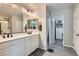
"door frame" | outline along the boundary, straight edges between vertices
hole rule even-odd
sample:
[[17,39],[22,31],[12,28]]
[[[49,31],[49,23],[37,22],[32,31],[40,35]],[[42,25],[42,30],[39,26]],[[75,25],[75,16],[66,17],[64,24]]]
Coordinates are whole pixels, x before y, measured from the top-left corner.
[[[63,19],[63,28],[62,29],[63,29],[63,46],[64,46],[64,16],[63,15],[60,15],[60,16],[53,16],[51,17],[51,22],[54,21],[56,23],[56,21],[53,20],[55,18],[60,17]],[[55,41],[56,38],[56,26],[55,26],[55,37],[54,38],[55,38],[54,41]],[[51,31],[49,30],[49,32]],[[52,26],[52,23],[51,26]],[[51,23],[49,22],[49,23]],[[55,24],[56,25],[56,24]],[[50,36],[50,35],[49,36]],[[50,39],[49,39],[50,40]]]

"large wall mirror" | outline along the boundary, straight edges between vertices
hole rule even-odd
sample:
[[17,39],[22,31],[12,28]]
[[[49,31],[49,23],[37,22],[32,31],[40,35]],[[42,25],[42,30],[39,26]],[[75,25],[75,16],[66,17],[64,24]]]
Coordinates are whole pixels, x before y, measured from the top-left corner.
[[[11,17],[0,16],[0,34],[14,33],[23,33],[23,18],[20,16],[9,16]],[[27,20],[27,30],[32,29],[36,30],[37,28],[38,30],[38,19],[31,19]]]
[[12,28],[11,21],[11,17],[6,16],[2,14],[0,14],[0,34],[3,34],[12,33]]
[[[20,16],[9,16],[11,17],[0,16],[0,34],[14,33],[23,33],[23,18]],[[38,28],[38,19],[30,19],[28,20],[27,21],[27,30],[32,29],[37,30]]]
[[23,30],[27,30],[32,29],[37,30],[38,28],[38,19],[36,18],[32,18],[28,17],[28,19],[26,15],[25,17],[27,18],[24,20],[23,15],[22,13],[18,14],[14,12],[10,13],[9,12],[0,10],[0,34],[14,33],[20,33],[27,32]]
[[0,11],[0,34],[15,33],[22,33],[23,31],[23,19],[22,15],[16,15],[18,14],[14,15],[4,11]]

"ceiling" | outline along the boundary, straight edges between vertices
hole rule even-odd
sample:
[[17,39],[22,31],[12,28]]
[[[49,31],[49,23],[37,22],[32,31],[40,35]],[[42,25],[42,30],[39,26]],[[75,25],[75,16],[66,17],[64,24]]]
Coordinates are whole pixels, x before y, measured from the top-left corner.
[[[32,10],[33,12],[37,12],[35,11],[39,9],[41,8],[40,5],[41,4],[34,3],[15,3],[19,8],[23,7],[27,9]],[[21,15],[22,13],[22,11],[21,10],[17,10],[8,8],[6,8],[2,7],[4,8],[0,7],[0,12],[4,12],[11,15]]]
[[[56,11],[60,11],[65,9],[74,7],[75,4],[73,3],[45,3],[47,4],[43,3],[16,3],[17,5],[25,8],[31,10],[38,15],[38,16],[43,17],[44,15],[45,10],[43,9],[45,9],[44,6],[46,7],[46,11],[48,12],[45,12],[51,14]],[[22,13],[22,11],[18,10],[11,10],[4,8],[0,8],[0,11],[6,12],[10,14],[17,15],[21,15]]]
[[10,15],[13,15],[18,16],[22,14],[22,12],[18,10],[14,10],[10,9],[12,10],[4,8],[0,8],[0,12],[2,12],[6,13]]
[[41,9],[41,4],[43,3],[22,3],[19,5],[26,7],[24,8],[29,9],[33,11],[38,11],[36,10]]
[[[44,3],[21,3],[20,5],[24,6],[26,9],[30,9],[31,10],[37,15],[42,18],[44,15],[45,10],[44,10],[46,6]],[[44,8],[44,6],[45,6],[45,7]]]
[[46,6],[47,4],[47,9],[49,12],[50,13],[57,11],[60,11],[65,9],[74,7],[75,4],[73,3],[47,3]]

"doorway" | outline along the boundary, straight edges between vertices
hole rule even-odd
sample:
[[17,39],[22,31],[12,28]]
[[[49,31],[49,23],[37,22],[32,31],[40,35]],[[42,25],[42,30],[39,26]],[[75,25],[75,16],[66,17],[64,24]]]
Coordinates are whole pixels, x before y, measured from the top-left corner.
[[55,46],[63,46],[63,32],[64,26],[63,28],[64,22],[64,17],[62,16],[57,16],[55,17],[51,17],[53,18],[49,19],[49,47],[50,49],[52,45]]
[[55,19],[55,43],[56,45],[60,45],[63,46],[63,22],[64,24],[63,19],[62,17],[53,18]]

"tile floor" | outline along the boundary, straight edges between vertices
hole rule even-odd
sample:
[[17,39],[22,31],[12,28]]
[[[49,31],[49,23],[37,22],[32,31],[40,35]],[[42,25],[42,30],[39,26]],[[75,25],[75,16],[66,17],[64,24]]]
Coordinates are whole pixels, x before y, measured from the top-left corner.
[[76,52],[71,48],[67,47],[64,47],[58,40],[58,42],[54,44],[50,44],[51,49],[54,49],[54,52],[52,54],[51,52],[40,49],[38,49],[31,54],[30,56],[77,56]]
[[55,50],[54,51],[53,53],[47,51],[42,55],[45,56],[77,56],[77,55],[73,49],[72,48],[64,47],[59,47],[55,46],[57,47],[51,48]]

